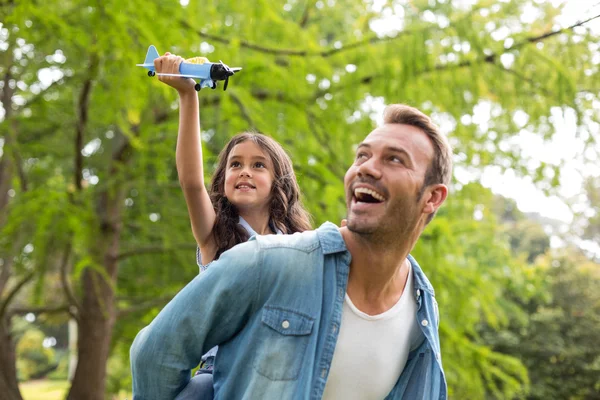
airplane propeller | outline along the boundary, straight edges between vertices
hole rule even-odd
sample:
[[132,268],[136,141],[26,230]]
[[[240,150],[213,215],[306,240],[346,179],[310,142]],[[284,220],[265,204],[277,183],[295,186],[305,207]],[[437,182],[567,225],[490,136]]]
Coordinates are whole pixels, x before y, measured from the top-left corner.
[[222,66],[226,75],[225,81],[224,84],[224,91],[228,88],[229,77],[234,75],[234,74],[242,69],[241,67],[230,68],[230,67],[225,64],[220,59],[220,63]]

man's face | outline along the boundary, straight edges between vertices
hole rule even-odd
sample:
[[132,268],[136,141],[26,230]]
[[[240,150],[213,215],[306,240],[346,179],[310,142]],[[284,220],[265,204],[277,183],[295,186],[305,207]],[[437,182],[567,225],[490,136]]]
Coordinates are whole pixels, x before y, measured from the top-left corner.
[[425,133],[417,127],[400,124],[386,124],[370,133],[357,149],[354,163],[347,172],[344,179],[347,205],[347,226],[350,231],[365,234],[400,234],[414,230],[420,218],[426,218],[423,212],[425,196],[419,197],[426,173],[434,155],[433,146]]

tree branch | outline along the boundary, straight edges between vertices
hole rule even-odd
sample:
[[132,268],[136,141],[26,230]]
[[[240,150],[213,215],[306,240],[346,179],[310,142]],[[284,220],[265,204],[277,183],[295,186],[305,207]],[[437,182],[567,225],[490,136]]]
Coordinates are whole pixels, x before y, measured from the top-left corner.
[[65,296],[70,306],[74,307],[77,312],[70,312],[77,320],[81,308],[79,303],[76,297],[73,292],[70,284],[68,280],[68,276],[71,256],[72,248],[72,241],[71,239],[67,245],[66,245],[61,262],[60,269],[60,277],[61,285],[63,289]]
[[248,123],[250,130],[257,131],[261,132],[257,129],[256,125],[250,116],[246,108],[243,103],[239,98],[239,97],[232,92],[230,96],[235,103],[237,104],[244,119]]
[[127,316],[136,313],[147,311],[147,310],[156,306],[161,306],[165,304],[172,299],[174,295],[167,295],[163,296],[149,300],[145,302],[139,303],[130,307],[123,309],[118,311],[118,318],[126,317]]
[[13,299],[22,288],[34,277],[35,273],[34,271],[31,271],[20,280],[12,289],[7,296],[4,302],[0,306],[0,320],[2,319],[5,313],[8,306]]
[[[427,31],[438,27],[432,24],[422,28],[413,30],[406,30],[399,32],[394,36],[386,36],[382,37],[372,34],[367,38],[359,41],[354,42],[338,48],[331,48],[318,51],[305,50],[283,49],[268,47],[260,45],[243,40],[239,41],[241,47],[273,55],[307,57],[321,57],[326,58],[336,54],[364,46],[399,40],[405,36]],[[216,42],[222,43],[227,45],[231,43],[231,40],[218,35],[210,34],[195,28],[186,20],[181,20],[180,23],[184,29],[194,31],[200,37]],[[477,7],[472,9],[464,15],[457,19],[457,21],[452,21],[449,26],[454,26],[456,22],[469,17],[482,7]],[[303,28],[308,21],[309,8],[308,3],[299,26]]]
[[[307,110],[306,112],[309,125],[315,137],[321,146],[328,150],[329,155],[333,158],[327,165],[328,169],[335,175],[341,178],[345,175],[345,171],[341,170],[336,171],[335,165],[339,167],[342,165],[339,161],[337,155],[338,153],[333,150],[330,144],[331,142],[327,136],[327,131],[322,125],[318,123],[316,116],[311,111]],[[322,134],[318,132],[321,130]],[[335,161],[332,164],[331,161]]]
[[285,102],[291,104],[298,105],[296,102],[286,96],[286,94],[282,92],[273,93],[261,88],[262,89],[255,89],[250,92],[250,95],[256,99],[262,101],[269,100],[273,100],[281,102]]
[[14,315],[22,315],[30,313],[39,314],[50,314],[67,313],[71,314],[70,311],[70,306],[67,304],[51,307],[17,307],[11,308],[7,311],[7,315],[11,316]]
[[[345,46],[318,51],[283,49],[268,47],[249,42],[245,40],[240,40],[240,46],[244,48],[261,52],[268,54],[286,56],[311,57],[329,57],[335,54],[368,45],[397,40],[404,36],[415,33],[415,31],[403,31],[394,36],[387,36],[383,37],[373,36],[363,40],[351,43]],[[223,37],[207,33],[193,27],[187,20],[180,21],[183,28],[194,31],[199,36],[206,39],[228,45],[231,44],[231,40]],[[423,31],[431,29],[431,26],[420,30]]]
[[304,10],[303,14],[300,21],[299,22],[299,26],[304,29],[308,23],[310,11],[311,6],[313,6],[312,1],[307,1]]
[[[12,182],[13,170],[10,158],[5,154],[0,160],[0,223],[4,223],[3,213],[4,207],[8,204],[9,198],[8,192],[12,187]],[[5,112],[4,117],[5,121],[10,121],[12,113],[12,98],[15,90],[9,84],[13,77],[11,71],[14,60],[11,55],[3,78],[0,100]],[[15,144],[16,140],[13,135],[9,126],[8,133],[4,139],[4,151],[6,154],[8,149],[12,150]],[[12,50],[13,40],[11,40],[12,35],[9,35],[8,48],[6,52],[7,57],[12,54]]]
[[561,29],[553,31],[548,32],[538,36],[527,38],[523,41],[515,44],[509,49],[513,50],[519,48],[526,44],[531,43],[539,42],[548,38],[567,31],[572,30],[577,27],[581,26],[598,18],[600,18],[600,14],[595,16],[594,16],[582,21],[576,23],[568,27]]
[[[464,68],[484,63],[496,65],[496,61],[501,54],[493,53],[482,58],[478,58],[471,60],[467,60],[454,64],[440,64],[436,65],[431,68],[426,68],[415,73],[415,76],[428,73],[435,71],[446,71]],[[505,50],[502,54],[509,53],[527,44],[539,42],[566,31],[572,30],[576,27],[581,26],[600,17],[600,14],[583,21],[574,24],[568,27],[556,30],[550,31],[540,35],[527,38],[520,42],[514,44]],[[382,74],[373,74],[360,78],[359,82],[349,82],[343,85],[339,85],[335,87],[336,91],[348,86],[356,86],[362,84],[367,84],[374,80],[382,77]],[[318,90],[313,98],[315,100],[321,97],[326,93],[331,93],[334,91],[330,90]],[[508,70],[507,72],[515,74],[513,70]],[[524,79],[528,79],[533,82],[530,78],[521,77]]]
[[88,68],[88,76],[84,83],[79,96],[78,107],[78,118],[76,122],[76,127],[74,163],[74,181],[75,186],[79,192],[82,188],[83,172],[83,157],[82,152],[85,130],[88,118],[89,104],[90,97],[94,80],[96,76],[99,62],[98,57],[95,52],[90,55],[90,62]]
[[26,192],[28,191],[28,182],[23,165],[23,160],[20,152],[18,147],[17,132],[17,121],[13,118],[10,124],[9,132],[7,136],[13,136],[13,145],[11,150],[19,179],[21,186],[21,191]]

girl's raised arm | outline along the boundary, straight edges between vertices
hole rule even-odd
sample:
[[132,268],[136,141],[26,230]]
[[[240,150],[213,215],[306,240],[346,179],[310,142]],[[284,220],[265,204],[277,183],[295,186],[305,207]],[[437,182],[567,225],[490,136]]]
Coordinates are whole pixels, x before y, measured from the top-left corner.
[[[186,202],[194,236],[203,256],[203,264],[211,261],[217,249],[213,238],[211,234],[216,218],[213,206],[205,186],[204,177],[200,128],[199,106],[198,95],[194,88],[195,83],[194,79],[168,76],[158,76],[159,80],[178,90],[180,103],[179,112],[179,127],[176,151],[176,162],[179,180]],[[154,61],[156,72],[179,74],[179,65],[184,59],[167,53]]]

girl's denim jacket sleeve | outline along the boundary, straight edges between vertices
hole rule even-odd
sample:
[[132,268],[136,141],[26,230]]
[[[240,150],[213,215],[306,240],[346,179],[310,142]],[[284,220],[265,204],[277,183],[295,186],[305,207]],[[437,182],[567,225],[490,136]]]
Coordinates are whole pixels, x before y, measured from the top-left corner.
[[[150,324],[137,335],[130,350],[134,399],[174,399],[190,380],[190,370],[197,366],[203,353],[219,344],[219,353],[214,369],[215,399],[321,399],[331,363],[341,321],[341,316],[351,258],[337,227],[326,222],[319,229],[300,234],[259,236],[228,251],[178,293]],[[418,306],[417,319],[426,339],[416,348],[411,351],[406,365],[395,386],[386,399],[447,399],[446,383],[442,367],[438,331],[439,316],[432,287],[415,260],[409,256],[414,276],[414,297]]]

